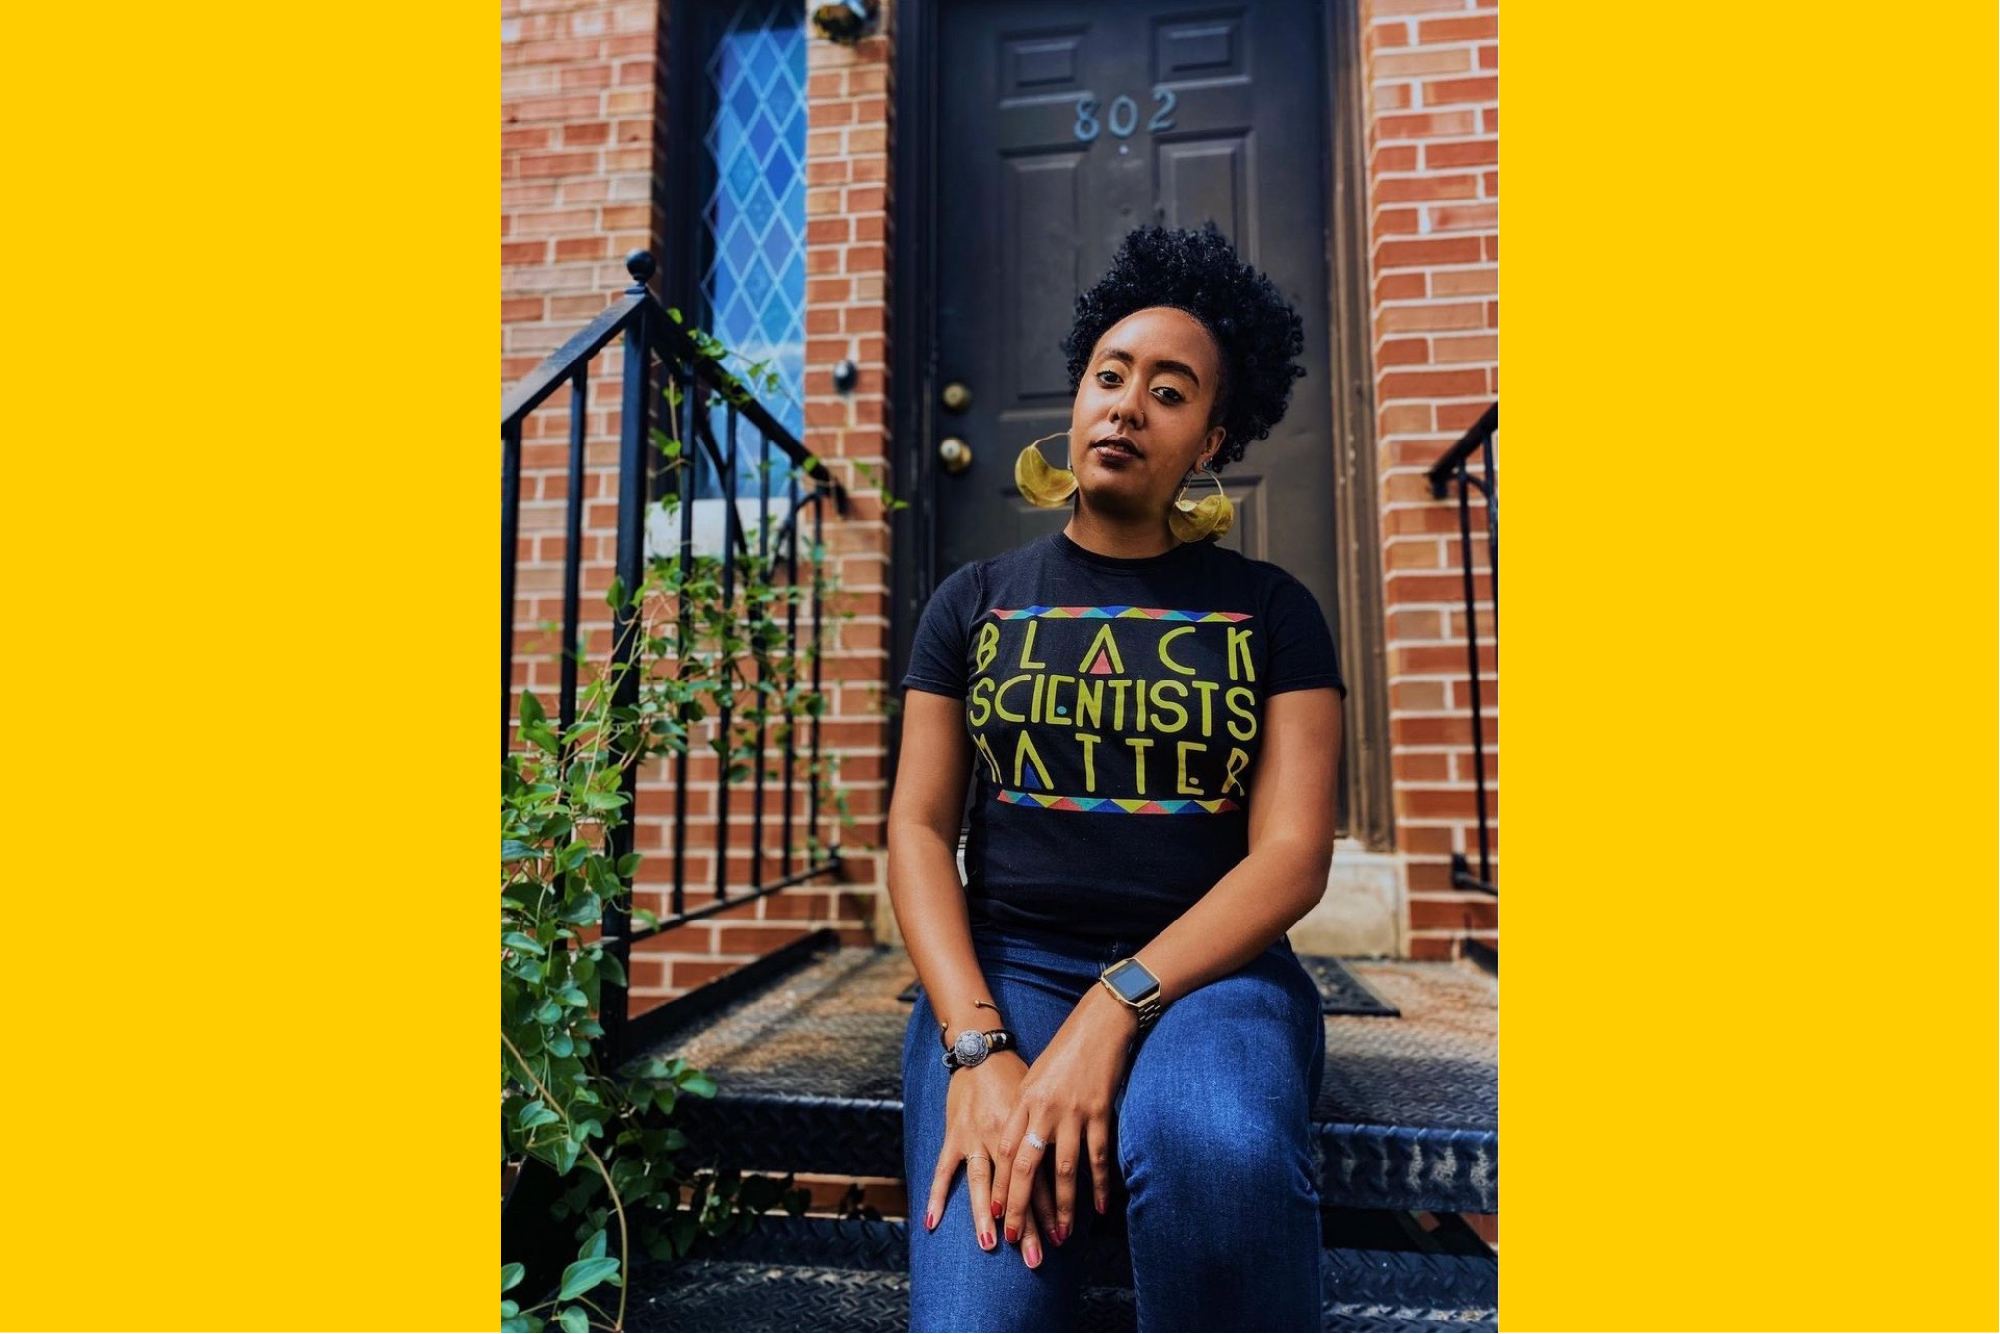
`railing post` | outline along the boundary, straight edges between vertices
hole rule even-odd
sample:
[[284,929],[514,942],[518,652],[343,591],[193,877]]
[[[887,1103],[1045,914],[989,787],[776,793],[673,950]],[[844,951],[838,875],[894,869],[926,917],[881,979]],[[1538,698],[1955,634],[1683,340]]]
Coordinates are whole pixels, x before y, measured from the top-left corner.
[[[725,407],[725,451],[720,472],[723,485],[724,519],[723,551],[721,561],[722,603],[725,608],[734,608],[737,529],[738,412],[734,402]],[[717,726],[720,746],[716,799],[716,861],[715,900],[722,901],[727,894],[733,712],[731,695],[725,694],[720,704]]]
[[[788,469],[788,499],[790,518],[787,528],[787,551],[788,573],[786,620],[790,691],[796,691],[798,683],[798,628],[797,604],[800,491],[797,467]],[[796,715],[788,706],[782,781],[785,798],[782,835],[784,850],[782,873],[786,876],[793,874],[795,785],[794,773],[798,739]]]
[[[650,300],[641,306],[625,333],[622,384],[616,574],[625,598],[613,614],[613,670],[618,676],[611,703],[615,717],[620,710],[636,710],[640,694],[638,666],[644,659],[639,639],[644,617],[639,592],[644,580],[645,553],[646,455],[652,382],[651,367],[654,308]],[[607,851],[616,863],[634,849],[637,814],[637,768],[622,745],[611,752],[621,774],[620,790],[625,799],[621,822],[609,833]],[[599,1022],[606,1031],[602,1040],[605,1063],[614,1068],[624,1056],[623,1039],[628,1020],[628,987],[607,982],[601,986]],[[608,902],[602,920],[602,930],[629,983],[631,953],[629,909]],[[644,294],[656,264],[649,253],[637,250],[627,257],[627,268],[634,281],[630,294]]]
[[[1497,470],[1496,447],[1498,407],[1495,402],[1426,473],[1433,498],[1443,499],[1456,487],[1470,697],[1479,869],[1475,877],[1463,853],[1452,853],[1452,882],[1454,887],[1496,894],[1491,867],[1491,815],[1484,760],[1483,695],[1478,648],[1477,603],[1470,512],[1470,491],[1476,487],[1483,495],[1486,513],[1489,597],[1497,633]],[[1471,462],[1474,452],[1480,455],[1484,477],[1474,475]]]
[[[694,570],[693,526],[696,497],[696,413],[705,410],[697,402],[701,390],[691,363],[682,368],[681,397],[678,414],[680,447],[676,472],[681,528],[675,564],[679,594],[676,627],[676,677],[682,682],[692,679],[688,663],[699,650],[692,635],[691,602],[688,585]],[[685,912],[688,771],[693,734],[692,726],[687,725],[676,761],[674,840],[674,874],[670,909],[676,918]]]
[[[580,626],[580,575],[584,537],[583,506],[586,477],[586,438],[588,415],[588,362],[579,365],[572,380],[572,406],[567,491],[563,585],[563,642],[560,660],[561,695],[559,705],[562,734],[566,736],[575,719],[579,667],[576,650]],[[561,755],[566,767],[571,749],[566,744]]]
[[1482,697],[1476,611],[1476,590],[1472,550],[1469,499],[1471,484],[1468,464],[1462,460],[1458,465],[1458,512],[1461,543],[1461,569],[1467,621],[1466,638],[1471,705],[1477,832],[1479,847],[1479,878],[1483,884],[1492,885],[1489,842],[1489,815],[1484,762]]
[[521,424],[516,420],[503,423],[502,620],[502,761],[504,767],[511,744],[513,637],[514,605],[518,548],[519,505],[521,481]]
[[819,842],[819,807],[821,772],[821,719],[827,707],[822,684],[822,662],[825,645],[822,618],[822,594],[825,557],[823,522],[823,503],[825,492],[822,487],[813,496],[813,531],[814,553],[812,597],[812,636],[813,642],[812,677],[815,711],[812,716],[811,767],[809,774],[809,818],[808,837],[816,852],[823,854],[825,850]]

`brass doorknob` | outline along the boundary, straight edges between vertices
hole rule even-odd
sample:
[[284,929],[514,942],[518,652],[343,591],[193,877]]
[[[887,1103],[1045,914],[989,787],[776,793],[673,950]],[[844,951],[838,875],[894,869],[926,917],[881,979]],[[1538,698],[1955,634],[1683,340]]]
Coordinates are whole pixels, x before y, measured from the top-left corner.
[[956,437],[948,437],[939,444],[939,456],[946,471],[955,475],[964,471],[972,462],[972,451],[965,441]]
[[969,387],[962,382],[954,381],[945,386],[941,393],[942,404],[949,412],[962,413],[970,406],[972,396]]

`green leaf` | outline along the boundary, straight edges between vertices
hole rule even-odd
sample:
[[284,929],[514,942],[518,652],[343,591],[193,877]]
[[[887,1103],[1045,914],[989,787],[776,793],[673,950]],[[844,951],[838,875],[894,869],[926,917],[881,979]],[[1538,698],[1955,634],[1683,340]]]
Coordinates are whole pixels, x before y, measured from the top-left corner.
[[519,719],[525,725],[534,725],[544,722],[548,716],[536,697],[532,692],[524,691],[521,696],[519,707]]
[[567,1301],[588,1292],[619,1271],[619,1260],[606,1256],[598,1256],[578,1260],[567,1267],[562,1278],[558,1300]]
[[622,878],[628,878],[636,872],[643,859],[643,855],[638,852],[630,852],[619,858],[616,864],[616,873]]
[[546,1025],[559,1022],[562,1017],[562,1008],[555,1000],[551,999],[544,1002],[535,1015],[537,1022]]
[[607,1254],[608,1244],[607,1229],[600,1228],[586,1243],[580,1254],[580,1258],[590,1259],[603,1257]]
[[558,1316],[558,1321],[562,1328],[570,1334],[586,1334],[590,1327],[588,1316],[582,1308],[574,1305],[563,1308]]
[[574,1166],[580,1154],[580,1146],[566,1136],[555,1141],[550,1147],[558,1175],[566,1175]]
[[[523,1130],[530,1130],[539,1126],[559,1121],[560,1117],[554,1110],[548,1107],[539,1099],[531,1101],[522,1108],[517,1116],[517,1124]],[[503,1286],[503,1291],[507,1290],[508,1285]]]
[[503,1320],[517,1316],[519,1311],[518,1305],[515,1301],[508,1299],[503,1299],[502,1306],[502,1312]]
[[566,985],[555,993],[555,998],[565,1005],[573,1007],[585,1007],[589,1004],[588,998],[581,989],[573,985]]
[[545,946],[524,933],[515,931],[503,933],[503,944],[521,953],[537,957],[542,957],[546,953]]
[[690,1095],[705,1098],[713,1098],[718,1090],[714,1080],[706,1074],[698,1071],[692,1071],[680,1077],[677,1081],[681,1089]]
[[502,1289],[503,1293],[512,1289],[522,1280],[525,1274],[525,1266],[519,1263],[510,1263],[502,1265]]
[[531,845],[516,839],[503,839],[503,863],[536,858],[541,854]]

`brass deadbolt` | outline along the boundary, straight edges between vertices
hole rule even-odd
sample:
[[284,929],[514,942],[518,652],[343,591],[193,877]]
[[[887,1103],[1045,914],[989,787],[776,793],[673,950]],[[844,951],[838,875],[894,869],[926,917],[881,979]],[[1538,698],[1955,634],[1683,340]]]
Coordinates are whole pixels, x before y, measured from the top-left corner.
[[954,413],[962,413],[970,406],[972,399],[970,388],[962,382],[954,381],[945,386],[941,394],[942,405],[948,410]]

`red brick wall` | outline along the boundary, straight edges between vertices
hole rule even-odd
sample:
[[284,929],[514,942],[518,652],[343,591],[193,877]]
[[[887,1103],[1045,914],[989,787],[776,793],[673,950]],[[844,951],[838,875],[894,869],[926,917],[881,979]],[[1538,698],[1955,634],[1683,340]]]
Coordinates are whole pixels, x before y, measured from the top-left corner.
[[[1498,396],[1498,119],[1497,6],[1465,0],[1362,0],[1373,337],[1393,769],[1399,846],[1407,858],[1412,955],[1448,958],[1455,940],[1468,932],[1497,942],[1496,906],[1491,898],[1451,891],[1448,866],[1454,850],[1476,861],[1469,683],[1464,642],[1466,630],[1455,502],[1431,500],[1424,475],[1428,467]],[[1497,779],[1497,677],[1481,510],[1475,505],[1473,525],[1488,782]],[[1489,811],[1497,813],[1497,784],[1489,788]]]
[[[841,830],[829,800],[819,834],[851,855],[841,883],[816,882],[675,930],[636,949],[631,968],[635,1013],[824,925],[852,944],[869,940],[884,812],[887,540],[877,488],[853,466],[885,459],[887,228],[887,42],[879,35],[852,49],[810,42],[807,444],[855,494],[853,518],[827,518],[825,536],[845,591],[826,607],[829,643],[821,673],[830,705],[821,729],[824,750],[837,756],[854,828]],[[510,386],[630,285],[623,258],[632,249],[662,254],[665,81],[667,34],[659,0],[502,0],[501,380]],[[570,397],[567,387],[527,419],[523,434],[523,481],[516,610],[517,686],[532,688],[553,712],[560,678],[555,639],[539,627],[560,620]],[[591,363],[581,606],[591,655],[602,662],[610,646],[610,613],[602,595],[613,574],[621,348],[615,343]],[[640,775],[637,905],[665,914],[672,877],[672,764],[663,759]],[[714,884],[716,763],[700,730],[690,760],[687,902],[707,902]],[[733,893],[750,886],[750,793],[739,785],[733,792],[728,880]],[[766,879],[780,849],[782,798],[772,791],[766,806]],[[861,382],[849,397],[832,392],[829,368],[843,356],[861,365]],[[801,832],[806,811],[803,778],[792,806]]]

